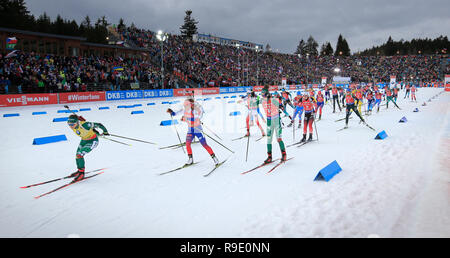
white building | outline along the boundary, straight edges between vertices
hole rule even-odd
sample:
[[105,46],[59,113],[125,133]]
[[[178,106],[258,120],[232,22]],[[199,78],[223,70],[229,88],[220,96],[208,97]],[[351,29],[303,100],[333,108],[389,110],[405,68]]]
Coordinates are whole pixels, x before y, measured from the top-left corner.
[[263,50],[263,46],[264,45],[255,43],[244,41],[219,37],[208,34],[197,34],[193,35],[193,41],[196,42],[203,42],[216,44],[230,46],[235,46],[239,45],[239,46],[244,48],[256,50],[256,49],[261,50]]

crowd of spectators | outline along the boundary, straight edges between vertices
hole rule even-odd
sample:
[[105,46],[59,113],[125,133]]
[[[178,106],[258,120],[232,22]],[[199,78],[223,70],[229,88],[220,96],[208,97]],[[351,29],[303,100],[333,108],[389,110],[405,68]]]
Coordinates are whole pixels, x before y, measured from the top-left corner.
[[[283,54],[209,43],[194,42],[175,35],[170,35],[167,41],[162,44],[156,38],[152,31],[128,27],[120,30],[116,29],[116,33],[129,44],[149,50],[148,58],[139,59],[101,56],[71,57],[19,52],[15,57],[7,58],[4,53],[0,55],[0,93],[9,93],[12,85],[16,86],[19,93],[99,90],[99,88],[89,88],[93,85],[101,85],[100,90],[116,90],[126,89],[131,82],[149,86],[146,88],[160,88],[163,82],[165,88],[178,88],[181,81],[192,87],[255,85],[280,85],[282,78],[286,78],[288,84],[320,83],[323,76],[330,82],[333,76],[351,77],[355,82],[389,81],[391,75],[396,75],[398,81],[416,81],[420,82],[441,81],[444,74],[450,74],[450,66],[447,61],[447,55],[372,56],[300,56],[289,54]],[[164,82],[161,81],[161,46],[164,46]],[[336,73],[334,68],[339,68],[340,72]]]
[[[330,82],[333,76],[351,77],[355,81],[389,81],[391,75],[396,75],[398,81],[406,80],[421,81],[425,82],[442,80],[444,74],[449,72],[449,66],[446,55],[370,56],[301,56],[259,51],[215,44],[187,41],[176,35],[171,35],[164,44],[164,63],[171,69],[176,69],[187,74],[189,79],[202,86],[215,85],[223,86],[236,85],[262,85],[267,84],[276,85],[281,83],[282,78],[286,78],[288,84],[320,83],[323,76]],[[155,38],[155,32],[133,28],[126,28],[117,32],[123,35],[125,40],[129,40],[139,46],[149,49],[157,60],[161,58],[160,54],[161,44]],[[337,67],[341,70],[338,74],[334,71]]]

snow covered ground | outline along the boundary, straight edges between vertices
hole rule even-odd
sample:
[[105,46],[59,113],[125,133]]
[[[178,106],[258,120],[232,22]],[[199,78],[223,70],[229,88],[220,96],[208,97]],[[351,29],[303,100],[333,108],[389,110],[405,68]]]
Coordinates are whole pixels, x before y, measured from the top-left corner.
[[[179,143],[174,127],[159,126],[160,121],[170,119],[165,110],[176,105],[160,104],[167,99],[74,104],[71,109],[91,108],[91,111],[80,112],[87,120],[103,123],[111,133],[158,143],[158,146],[115,138],[133,145],[127,146],[101,139],[98,147],[86,156],[86,170],[108,167],[105,173],[39,199],[32,198],[65,183],[60,181],[28,189],[18,187],[67,175],[76,170],[75,153],[79,139],[64,122],[52,122],[53,118],[68,116],[57,112],[63,105],[5,108],[0,109],[1,146],[0,193],[0,237],[251,237],[450,237],[449,167],[450,163],[450,94],[434,88],[418,90],[416,103],[403,99],[404,91],[400,92],[399,105],[403,110],[382,106],[380,112],[367,117],[367,121],[377,132],[359,124],[355,114],[349,123],[350,129],[337,132],[345,123],[334,121],[345,116],[344,112],[333,114],[330,106],[326,104],[321,121],[316,123],[320,141],[310,143],[300,148],[292,147],[287,149],[287,157],[296,157],[267,175],[271,165],[245,175],[240,173],[260,164],[266,157],[266,139],[254,142],[261,134],[255,125],[251,131],[248,162],[244,159],[248,140],[230,141],[245,133],[245,106],[229,102],[237,99],[213,99],[202,102],[206,112],[203,122],[223,139],[222,143],[236,152],[232,154],[212,140],[206,139],[220,159],[231,158],[209,177],[203,177],[213,166],[213,162],[205,150],[198,144],[193,144],[195,166],[162,176],[158,174],[182,165],[188,159],[181,149],[159,149],[159,147]],[[344,169],[330,181],[313,181],[319,170],[335,160]],[[65,134],[69,141],[32,146],[33,138]],[[283,129],[283,138],[286,144],[294,143],[292,127]],[[133,109],[119,109],[115,107],[125,104],[143,104]],[[388,137],[383,140],[375,140],[376,133],[386,130]],[[176,126],[184,142],[186,126],[183,124]],[[274,157],[280,157],[280,150],[274,138],[273,147]],[[20,113],[19,117],[2,117],[7,113]],[[296,128],[295,142],[301,139],[300,129]],[[131,110],[143,110],[144,114],[131,115]],[[47,111],[47,115],[31,115],[36,111]],[[228,116],[233,111],[241,111],[241,116]],[[98,110],[99,106],[109,106],[111,110]],[[403,116],[409,120],[405,123],[398,123]],[[147,106],[147,102],[157,102],[156,106]],[[420,112],[412,112],[417,107]]]

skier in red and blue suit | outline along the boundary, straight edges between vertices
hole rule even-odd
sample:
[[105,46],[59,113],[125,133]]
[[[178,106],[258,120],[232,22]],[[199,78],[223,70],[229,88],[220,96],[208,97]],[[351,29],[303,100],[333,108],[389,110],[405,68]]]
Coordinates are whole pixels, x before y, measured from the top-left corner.
[[193,156],[192,151],[191,144],[195,137],[197,137],[202,145],[210,155],[216,165],[220,162],[219,161],[210,146],[207,144],[206,139],[203,134],[203,130],[201,124],[201,119],[204,113],[203,109],[199,103],[195,101],[193,97],[189,96],[183,103],[183,109],[176,111],[176,112],[169,108],[167,112],[173,116],[183,112],[181,120],[187,123],[188,127],[186,139],[186,147],[188,154],[188,162],[185,164],[188,165],[193,164]]

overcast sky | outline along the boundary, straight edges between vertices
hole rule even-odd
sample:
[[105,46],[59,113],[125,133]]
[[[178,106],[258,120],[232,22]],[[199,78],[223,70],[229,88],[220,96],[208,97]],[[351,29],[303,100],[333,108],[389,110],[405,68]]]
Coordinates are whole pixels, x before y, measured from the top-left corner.
[[25,0],[28,9],[36,18],[45,12],[54,20],[59,13],[65,19],[75,19],[79,24],[87,14],[93,21],[104,15],[110,23],[117,24],[121,17],[127,26],[133,22],[137,27],[156,31],[160,29],[175,34],[180,34],[179,28],[184,22],[185,11],[189,9],[193,11],[192,16],[198,22],[198,32],[229,38],[263,44],[269,44],[273,49],[283,53],[293,53],[301,39],[306,40],[311,34],[320,45],[329,40],[334,50],[340,33],[347,41],[352,53],[385,43],[390,35],[395,40],[410,40],[414,38],[435,38],[441,35],[450,37],[450,0],[297,0],[164,0]]

